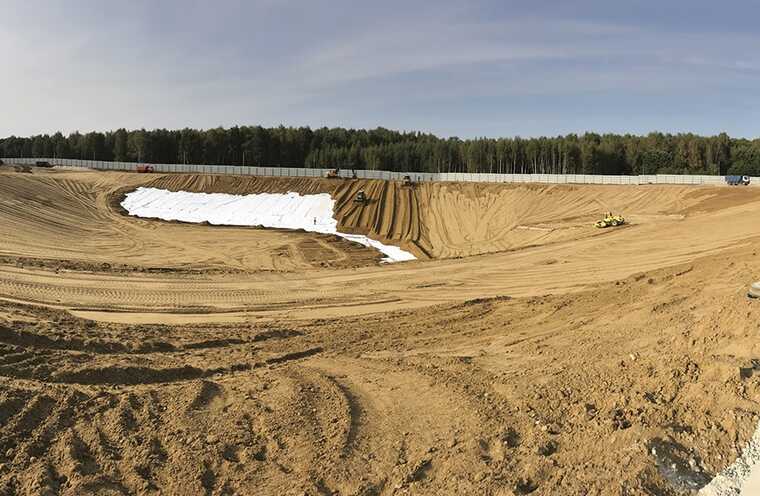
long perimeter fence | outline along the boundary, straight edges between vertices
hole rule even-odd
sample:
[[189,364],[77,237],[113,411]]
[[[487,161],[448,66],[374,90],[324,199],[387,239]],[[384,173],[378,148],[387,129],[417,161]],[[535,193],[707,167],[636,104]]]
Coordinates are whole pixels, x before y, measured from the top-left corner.
[[[377,170],[344,169],[340,171],[341,177],[350,178],[355,173],[358,179],[400,180],[407,175],[417,182],[476,182],[501,183],[589,184],[628,185],[661,184],[684,185],[727,185],[725,176],[707,175],[596,175],[572,174],[508,174],[486,173],[443,173],[397,172]],[[330,169],[280,167],[177,164],[149,164],[155,172],[168,173],[220,174],[231,175],[274,177],[325,177]],[[2,158],[6,164],[31,165],[46,163],[52,166],[77,167],[101,170],[126,171],[136,171],[140,163],[51,158]],[[760,186],[760,177],[751,177],[749,185]]]

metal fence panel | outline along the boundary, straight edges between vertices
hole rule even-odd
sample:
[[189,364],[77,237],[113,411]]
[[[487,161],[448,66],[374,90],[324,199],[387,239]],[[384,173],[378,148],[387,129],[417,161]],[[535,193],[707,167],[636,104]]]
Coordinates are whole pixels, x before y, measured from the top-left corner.
[[[528,174],[512,173],[506,174],[449,172],[445,173],[399,172],[358,169],[355,171],[357,178],[368,179],[400,180],[407,175],[417,182],[442,182],[451,181],[474,182],[529,183],[556,184],[602,184],[625,185],[666,184],[695,185],[726,185],[725,176],[699,175],[645,174],[628,176],[618,175],[546,174]],[[168,173],[196,173],[279,177],[325,177],[329,169],[282,167],[238,166],[202,164],[151,164],[157,172]],[[135,171],[139,163],[131,162],[110,162],[79,159],[9,157],[2,159],[9,164],[33,165],[38,161],[46,161],[55,166],[78,167],[118,171]],[[354,171],[344,169],[340,171],[340,177],[351,178]],[[752,176],[750,184],[754,186],[760,186],[760,178]]]

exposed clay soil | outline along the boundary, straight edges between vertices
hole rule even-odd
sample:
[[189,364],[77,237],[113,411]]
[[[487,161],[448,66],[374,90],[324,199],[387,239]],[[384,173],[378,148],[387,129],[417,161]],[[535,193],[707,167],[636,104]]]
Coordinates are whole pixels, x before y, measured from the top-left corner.
[[[751,189],[670,187],[577,187],[438,184],[403,190],[396,184],[315,181],[298,187],[278,180],[227,178],[40,171],[0,174],[0,494],[561,494],[580,495],[689,494],[731,462],[759,419],[760,307],[744,295],[760,271],[760,226],[747,220],[760,211],[760,201]],[[271,191],[331,192],[338,201],[337,216],[344,226],[412,246],[438,259],[380,267],[373,252],[307,233],[186,225],[123,217],[110,203],[120,188],[160,182],[190,191],[230,187],[236,193]],[[606,209],[620,211],[633,222],[629,228],[599,232],[587,224]],[[348,199],[359,186],[379,201],[360,212],[347,207]],[[303,242],[320,245],[308,257]],[[516,228],[553,226],[550,232]],[[500,220],[515,228],[496,230]],[[284,245],[288,255],[273,255]]]

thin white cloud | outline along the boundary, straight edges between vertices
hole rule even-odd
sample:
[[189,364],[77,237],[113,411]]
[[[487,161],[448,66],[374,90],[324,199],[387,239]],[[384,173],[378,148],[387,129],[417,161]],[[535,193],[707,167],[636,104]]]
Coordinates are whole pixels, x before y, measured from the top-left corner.
[[[225,4],[149,2],[122,3],[11,2],[0,36],[0,56],[8,72],[0,82],[0,135],[129,127],[206,127],[247,123],[411,127],[422,121],[409,119],[407,109],[425,110],[435,103],[452,110],[440,116],[455,122],[478,117],[461,113],[461,103],[475,97],[492,99],[492,106],[517,107],[509,102],[538,95],[569,99],[595,92],[617,94],[622,110],[630,93],[670,96],[675,101],[718,88],[750,87],[758,82],[760,34],[745,31],[703,32],[626,20],[594,19],[523,8],[511,15],[484,14],[489,2],[460,4],[366,5],[344,2],[264,1],[254,4],[243,2]],[[746,93],[749,104],[757,101],[756,92]],[[461,124],[463,128],[478,127],[474,121]]]

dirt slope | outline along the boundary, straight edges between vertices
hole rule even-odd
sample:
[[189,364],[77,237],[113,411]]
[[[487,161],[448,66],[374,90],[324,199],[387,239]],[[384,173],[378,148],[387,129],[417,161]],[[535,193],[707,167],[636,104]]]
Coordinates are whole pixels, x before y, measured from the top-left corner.
[[0,303],[0,493],[5,494],[346,494],[601,494],[684,495],[707,480],[737,455],[737,447],[750,436],[758,419],[760,383],[752,365],[760,353],[756,337],[760,308],[741,294],[745,273],[760,271],[758,256],[746,248],[691,264],[641,275],[573,296],[482,300],[358,318],[303,320],[298,318],[248,325],[178,326],[101,324],[71,317],[67,312],[7,303]]
[[334,237],[272,230],[257,230],[242,228],[219,228],[147,221],[122,216],[112,204],[118,192],[133,189],[155,179],[150,175],[90,172],[62,172],[55,171],[30,174],[0,173],[0,259],[22,265],[88,269],[98,271],[107,270],[161,272],[245,272],[306,270],[316,267],[350,267],[360,265],[376,264],[379,258],[376,252]]
[[[400,182],[372,180],[337,180],[294,178],[261,178],[201,175],[168,175],[150,182],[151,186],[177,191],[220,192],[243,194],[296,191],[303,194],[330,193],[336,201],[335,212],[341,231],[367,235],[384,242],[397,244],[423,258],[440,258],[463,257],[577,239],[596,234],[589,226],[605,211],[623,212],[632,224],[641,224],[681,220],[685,215],[711,211],[756,200],[751,189],[697,188],[689,186],[648,186],[644,187],[486,184],[470,183],[421,183],[412,188],[403,188]],[[352,202],[359,190],[364,190],[370,200],[366,206]]]
[[147,182],[146,186],[176,191],[237,194],[272,193],[283,193],[294,191],[303,194],[332,193],[342,181],[317,178],[272,178],[202,174],[197,175],[187,174],[171,174],[152,178]]
[[[156,180],[135,174],[70,173],[43,175],[8,175],[2,183],[0,255],[6,257],[0,267],[0,295],[20,300],[55,304],[77,309],[161,313],[254,312],[269,317],[298,311],[325,317],[411,308],[488,296],[528,296],[580,290],[636,273],[684,262],[744,243],[748,238],[760,236],[758,224],[746,220],[760,212],[760,201],[751,190],[726,188],[673,188],[591,187],[587,191],[589,198],[582,202],[583,188],[504,186],[485,188],[483,204],[500,202],[530,211],[520,216],[520,222],[537,226],[545,219],[543,210],[525,207],[528,198],[548,207],[554,201],[564,206],[553,208],[559,226],[574,226],[568,239],[531,240],[532,247],[501,252],[486,256],[378,266],[375,253],[352,244],[310,234],[165,223],[124,217],[110,207],[109,199],[126,181]],[[470,232],[470,240],[487,231],[478,228],[477,218],[489,216],[486,208],[467,213],[463,207],[442,208],[443,199],[470,195],[475,185],[429,185],[410,192],[392,183],[384,188],[397,200],[378,201],[360,210],[350,201],[352,190],[335,192],[341,217],[390,236],[405,237],[419,228],[418,246],[424,246],[423,240],[451,238],[450,229],[435,229],[402,212],[412,209],[379,207],[419,201],[427,190],[446,190],[427,208],[452,220],[447,223]],[[574,209],[591,211],[593,203],[604,207],[622,201],[633,224],[623,229],[599,231],[569,213]],[[507,228],[499,243],[518,242]],[[324,266],[359,268],[333,271],[310,270]],[[339,188],[354,188],[362,185],[338,181]],[[48,269],[71,270],[65,276]],[[292,185],[278,183],[277,188],[290,189]],[[501,210],[506,217],[511,210],[505,206]],[[419,217],[434,216],[420,211]],[[462,219],[473,218],[471,225]]]
[[[746,188],[576,187],[436,184],[403,191],[397,184],[244,179],[77,172],[36,172],[30,175],[0,172],[0,494],[294,494],[687,495],[733,460],[759,420],[760,306],[744,297],[749,283],[760,278],[759,198]],[[237,192],[301,190],[335,194],[342,222],[448,258],[485,249],[499,252],[378,267],[366,254],[308,234],[163,223],[123,217],[110,204],[118,190],[151,182],[184,189],[233,189]],[[588,226],[596,211],[622,209],[632,226],[600,232]],[[349,199],[360,186],[378,201],[358,210]],[[321,242],[311,261],[297,257],[302,242]],[[345,258],[331,268],[321,267],[329,253]]]
[[[397,182],[370,181],[344,183],[335,191],[337,218],[346,230],[370,234],[384,241],[399,242],[403,246],[412,246],[431,258],[463,257],[588,237],[597,233],[589,227],[604,211],[623,212],[633,225],[679,220],[688,213],[710,211],[727,206],[726,194],[739,203],[754,201],[755,195],[748,191],[703,190],[687,187],[632,187],[439,183],[418,185],[413,189],[404,188]],[[372,199],[367,207],[350,202],[360,188]]]

